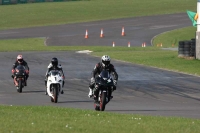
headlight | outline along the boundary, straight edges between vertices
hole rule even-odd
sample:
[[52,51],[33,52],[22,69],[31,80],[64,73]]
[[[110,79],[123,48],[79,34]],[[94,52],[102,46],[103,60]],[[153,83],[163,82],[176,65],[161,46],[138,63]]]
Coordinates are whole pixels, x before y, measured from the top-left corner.
[[59,80],[59,82],[62,82],[62,80]]
[[49,82],[52,82],[50,79]]
[[109,79],[106,81],[109,83],[112,81]]

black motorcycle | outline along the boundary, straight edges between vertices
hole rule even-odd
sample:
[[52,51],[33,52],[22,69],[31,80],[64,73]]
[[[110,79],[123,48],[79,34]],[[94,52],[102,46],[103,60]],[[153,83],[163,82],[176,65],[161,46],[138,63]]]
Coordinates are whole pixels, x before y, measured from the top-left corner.
[[17,90],[20,94],[22,92],[22,88],[25,86],[26,78],[26,71],[24,66],[22,65],[18,65],[15,69],[14,77],[18,83]]
[[106,104],[111,100],[111,94],[114,89],[115,86],[114,85],[113,80],[108,71],[104,70],[103,70],[98,77],[95,78],[95,89],[98,88],[94,93],[94,94],[98,100],[98,103],[94,103],[95,110],[100,111],[104,111],[105,109]]

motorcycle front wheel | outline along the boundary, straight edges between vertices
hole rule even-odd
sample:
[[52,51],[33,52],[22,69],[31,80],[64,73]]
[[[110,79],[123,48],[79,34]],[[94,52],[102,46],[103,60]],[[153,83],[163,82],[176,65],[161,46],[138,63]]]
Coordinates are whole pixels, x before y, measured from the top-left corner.
[[18,83],[18,88],[17,90],[20,94],[22,91],[22,80],[19,80]]
[[102,92],[100,98],[100,111],[104,111],[105,110],[106,102],[107,92]]
[[54,103],[57,103],[58,99],[58,89],[56,88],[51,89],[53,90]]

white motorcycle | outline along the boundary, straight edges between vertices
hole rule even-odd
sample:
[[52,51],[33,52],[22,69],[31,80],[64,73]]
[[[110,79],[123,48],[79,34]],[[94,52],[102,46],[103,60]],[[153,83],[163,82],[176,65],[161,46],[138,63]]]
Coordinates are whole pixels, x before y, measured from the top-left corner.
[[57,70],[52,70],[47,74],[49,75],[47,81],[47,92],[48,94],[51,98],[51,102],[57,103],[58,101],[58,97],[61,92],[63,88],[63,80],[64,82],[63,76],[61,71]]

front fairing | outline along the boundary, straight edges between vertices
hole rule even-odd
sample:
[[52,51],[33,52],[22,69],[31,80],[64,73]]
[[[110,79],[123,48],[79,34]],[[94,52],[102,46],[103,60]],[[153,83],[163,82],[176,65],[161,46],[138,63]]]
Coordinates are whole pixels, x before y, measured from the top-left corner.
[[111,77],[110,76],[109,72],[105,70],[104,69],[96,79],[96,81],[95,81],[97,85],[104,87],[109,87],[113,86],[113,81]]
[[105,86],[106,87],[113,86],[113,81],[110,77],[110,79],[106,79],[106,80],[100,77],[97,77],[96,80],[96,84],[98,84],[100,86]]
[[15,75],[18,77],[24,77],[25,75],[25,67],[21,65],[18,65],[15,69]]
[[58,71],[50,71],[48,79],[48,83],[55,84],[60,83],[58,84],[62,84],[63,79],[62,78],[61,73]]

